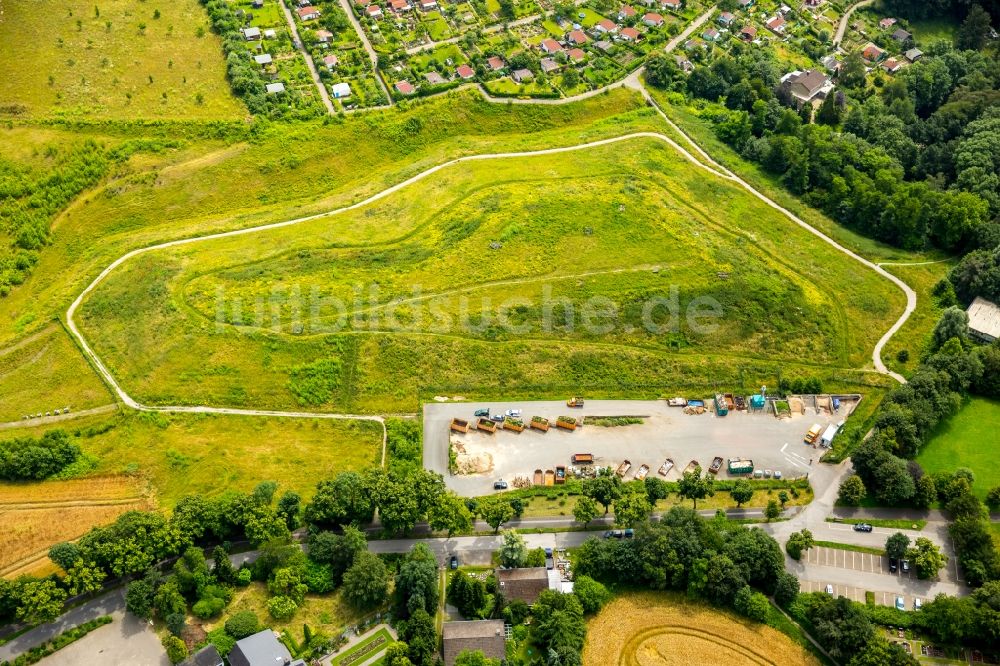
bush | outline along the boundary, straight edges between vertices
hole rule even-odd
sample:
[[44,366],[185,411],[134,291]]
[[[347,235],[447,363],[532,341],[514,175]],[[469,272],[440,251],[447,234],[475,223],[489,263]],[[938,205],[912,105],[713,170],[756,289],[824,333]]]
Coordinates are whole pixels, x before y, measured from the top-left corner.
[[218,616],[226,606],[225,600],[217,597],[207,597],[201,599],[192,606],[192,614],[201,619],[206,620]]
[[237,641],[260,631],[260,622],[256,615],[251,611],[240,611],[228,619],[225,624],[225,631]]
[[294,615],[298,608],[294,600],[285,596],[277,596],[270,599],[267,603],[268,610],[273,619],[280,621],[286,621],[291,619]]
[[236,639],[229,635],[225,628],[220,627],[207,633],[207,642],[215,646],[222,656],[226,656],[232,649],[235,645]]
[[168,635],[163,639],[162,643],[166,651],[167,656],[172,664],[177,664],[185,660],[188,655],[188,651],[184,641],[177,637],[172,635]]
[[252,581],[252,572],[250,568],[244,567],[237,572],[236,577],[236,581],[237,585],[244,586],[249,585]]

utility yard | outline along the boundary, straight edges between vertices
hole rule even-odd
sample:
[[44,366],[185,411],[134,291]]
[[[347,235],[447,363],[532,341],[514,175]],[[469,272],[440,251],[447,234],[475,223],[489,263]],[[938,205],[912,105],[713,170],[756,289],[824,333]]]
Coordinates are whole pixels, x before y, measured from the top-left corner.
[[[842,401],[839,412],[818,414],[812,409],[780,419],[767,412],[754,413],[734,411],[721,418],[710,411],[700,414],[685,414],[683,407],[670,407],[666,401],[587,400],[582,408],[570,408],[563,402],[428,403],[424,408],[424,466],[443,475],[448,486],[463,496],[478,496],[493,492],[495,482],[503,478],[512,488],[517,478],[535,482],[535,469],[544,472],[564,466],[569,477],[578,469],[610,466],[616,470],[627,459],[631,464],[623,479],[632,480],[643,465],[648,466],[648,475],[676,481],[690,461],[695,460],[707,471],[716,456],[724,459],[718,478],[736,478],[727,471],[728,459],[751,459],[755,470],[780,471],[783,478],[803,478],[825,450],[804,444],[804,435],[816,423],[824,428],[846,418],[853,405]],[[494,434],[475,429],[475,411],[489,408],[491,415],[503,414],[508,410],[521,410],[521,421],[527,426],[520,433],[498,427]],[[449,444],[458,452],[458,464],[467,469],[480,469],[479,473],[451,474],[449,468]],[[558,416],[570,416],[583,425],[571,431],[555,426]],[[599,425],[585,421],[601,417],[604,423],[626,422],[620,417],[641,417],[642,422],[623,425]],[[547,418],[551,426],[545,431],[527,427],[533,415]],[[472,426],[467,433],[449,431],[453,418],[468,421]],[[574,454],[593,454],[593,464],[573,466]],[[665,476],[658,473],[667,458],[675,463]]]

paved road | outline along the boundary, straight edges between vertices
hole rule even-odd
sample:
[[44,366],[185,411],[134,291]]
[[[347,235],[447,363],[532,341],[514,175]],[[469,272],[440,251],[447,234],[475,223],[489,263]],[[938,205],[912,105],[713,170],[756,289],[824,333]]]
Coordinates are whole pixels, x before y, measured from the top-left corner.
[[367,53],[370,60],[374,77],[387,99],[387,104],[377,108],[382,108],[391,107],[393,103],[393,98],[378,71],[378,55],[372,46],[363,28],[354,13],[349,0],[339,0],[341,7],[351,22],[362,43],[364,48]]
[[325,86],[320,78],[314,62],[309,54],[306,50],[298,32],[296,24],[290,11],[284,1],[278,1],[283,12],[291,33],[293,41],[303,58],[313,80],[319,92],[321,99],[329,114],[335,114],[336,110],[330,98]]
[[841,19],[832,42],[835,47],[839,47],[848,26],[849,20],[855,10],[873,4],[875,0],[862,0],[849,7]]
[[715,4],[688,26],[685,30],[669,41],[664,50],[668,53],[672,51],[710,18],[716,9]]

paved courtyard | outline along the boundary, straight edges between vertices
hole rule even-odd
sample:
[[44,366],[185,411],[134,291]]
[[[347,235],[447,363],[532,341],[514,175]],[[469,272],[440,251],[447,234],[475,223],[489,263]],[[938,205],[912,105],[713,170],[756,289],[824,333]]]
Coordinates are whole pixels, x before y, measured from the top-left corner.
[[96,664],[142,666],[169,666],[171,662],[167,657],[158,637],[149,625],[130,614],[122,613],[114,613],[114,622],[98,628],[80,639],[39,662],[43,666],[91,666]]
[[[469,403],[431,403],[424,406],[424,466],[442,474],[448,487],[465,496],[489,494],[496,479],[532,478],[535,469],[553,469],[558,465],[570,466],[573,453],[592,453],[596,465],[617,467],[625,458],[633,463],[627,479],[643,464],[649,465],[653,476],[667,457],[676,464],[666,479],[676,480],[690,460],[697,460],[706,470],[714,457],[752,459],[756,468],[781,471],[785,479],[805,476],[824,451],[803,443],[803,436],[815,422],[824,426],[844,419],[844,413],[818,414],[810,408],[806,414],[782,419],[763,413],[730,412],[725,418],[710,412],[699,415],[686,415],[682,408],[668,406],[666,401],[627,401],[587,400],[583,408],[570,408],[562,401]],[[552,428],[547,432],[526,429],[521,433],[499,430],[493,435],[473,430],[464,434],[449,433],[451,418],[459,418],[474,422],[473,412],[487,406],[493,415],[509,409],[521,409],[524,422],[536,415],[548,418],[552,424],[559,415],[570,415],[580,421],[587,416],[642,416],[643,424],[612,427],[588,425],[571,432]],[[483,473],[451,476],[448,467],[449,439],[452,435],[470,453],[492,458],[492,469]],[[724,466],[719,478],[728,477]]]

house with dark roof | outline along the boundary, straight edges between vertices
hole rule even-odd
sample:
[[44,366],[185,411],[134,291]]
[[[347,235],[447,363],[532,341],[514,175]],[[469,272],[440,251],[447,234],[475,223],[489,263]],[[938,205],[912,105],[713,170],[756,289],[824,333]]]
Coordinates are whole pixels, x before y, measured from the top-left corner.
[[445,666],[454,666],[456,660],[461,653],[467,651],[480,651],[487,659],[502,660],[506,657],[504,624],[503,620],[479,620],[471,621],[445,622],[442,627],[443,658]]
[[224,662],[217,649],[214,645],[210,643],[190,656],[179,664],[182,666],[224,666]]
[[236,642],[234,646],[228,655],[230,666],[305,666],[305,662],[301,660],[293,660],[289,651],[277,638],[274,632],[268,628]]
[[536,601],[541,592],[549,588],[547,569],[542,567],[508,569],[500,568],[495,571],[499,590],[506,601],[519,600],[530,605]]
[[521,83],[533,80],[534,76],[531,70],[526,68],[522,68],[514,71],[511,76],[515,82]]
[[781,83],[795,99],[804,104],[808,103],[817,98],[822,99],[833,87],[827,75],[817,70],[808,70],[804,71],[794,71],[782,77]]
[[902,44],[912,39],[912,34],[906,30],[899,28],[891,35],[892,39]]
[[756,37],[757,33],[757,29],[752,26],[745,26],[740,33],[740,38],[746,41],[753,41]]
[[923,55],[922,51],[916,48],[913,48],[906,51],[904,55],[908,61],[912,62],[916,62]]

